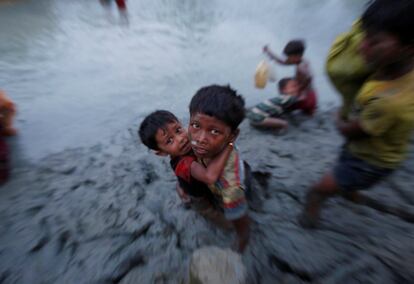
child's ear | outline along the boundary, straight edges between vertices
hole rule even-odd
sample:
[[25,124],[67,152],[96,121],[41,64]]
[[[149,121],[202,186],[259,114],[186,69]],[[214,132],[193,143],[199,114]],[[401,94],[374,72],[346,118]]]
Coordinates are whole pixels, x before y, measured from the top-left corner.
[[153,152],[155,155],[162,156],[168,156],[168,154],[160,150],[153,150]]
[[234,143],[237,138],[240,132],[240,131],[237,127],[237,129],[233,131],[231,135],[230,140],[229,142]]

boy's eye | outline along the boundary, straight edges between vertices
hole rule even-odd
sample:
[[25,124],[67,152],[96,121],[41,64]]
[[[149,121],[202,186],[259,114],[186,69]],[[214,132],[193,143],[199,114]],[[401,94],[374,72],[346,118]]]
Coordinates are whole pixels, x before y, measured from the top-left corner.
[[174,141],[173,140],[172,138],[168,138],[166,142],[166,144],[170,144]]
[[220,134],[220,131],[216,129],[212,129],[211,132],[211,134],[216,135]]
[[191,125],[192,127],[197,129],[198,127],[199,129],[199,124],[195,122],[191,123]]
[[176,133],[181,133],[182,131],[182,127],[178,127],[176,130]]

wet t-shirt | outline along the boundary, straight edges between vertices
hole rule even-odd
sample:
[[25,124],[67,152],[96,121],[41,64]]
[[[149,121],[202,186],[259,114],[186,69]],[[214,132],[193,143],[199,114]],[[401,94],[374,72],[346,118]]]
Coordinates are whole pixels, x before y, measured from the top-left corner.
[[370,163],[380,167],[389,168],[395,168],[405,159],[410,140],[411,135],[414,129],[414,70],[404,76],[395,80],[385,81],[369,81],[365,83],[355,100],[355,104],[350,116],[358,120],[363,129],[369,136],[365,138],[350,141],[348,145],[350,151],[356,156]]

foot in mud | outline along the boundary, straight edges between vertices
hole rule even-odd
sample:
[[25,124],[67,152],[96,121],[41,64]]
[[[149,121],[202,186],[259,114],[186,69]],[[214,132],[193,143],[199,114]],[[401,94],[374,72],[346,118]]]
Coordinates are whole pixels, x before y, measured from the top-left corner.
[[229,221],[225,219],[224,214],[216,209],[212,208],[210,208],[199,212],[202,216],[211,222],[215,225],[224,230],[233,230],[234,228],[233,224]]
[[318,218],[312,216],[305,211],[298,216],[298,222],[300,226],[306,229],[313,229],[317,228],[318,224]]

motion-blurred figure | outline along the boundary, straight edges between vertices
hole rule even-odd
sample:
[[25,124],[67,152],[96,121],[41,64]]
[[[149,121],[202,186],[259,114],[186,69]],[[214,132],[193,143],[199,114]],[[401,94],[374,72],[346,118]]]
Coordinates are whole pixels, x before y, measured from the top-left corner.
[[0,184],[5,183],[8,179],[10,170],[9,169],[9,148],[5,139],[6,136],[13,136],[17,134],[17,130],[13,126],[13,119],[16,113],[16,109],[14,104],[6,95],[4,91],[0,90]]
[[127,6],[126,5],[126,1],[124,0],[115,0],[115,1],[117,5],[120,10],[126,10]]
[[[341,193],[357,202],[362,199],[357,191],[368,189],[391,174],[407,156],[407,150],[412,132],[414,128],[414,30],[409,28],[414,26],[414,0],[377,0],[372,2],[363,15],[361,21],[361,27],[364,32],[358,45],[359,53],[373,72],[361,86],[355,97],[343,102],[352,103],[350,110],[343,108],[337,117],[337,129],[344,137],[346,142],[333,169],[311,188],[307,195],[305,209],[299,220],[304,227],[316,227],[322,204],[327,198]],[[360,65],[364,68],[363,73],[367,72],[364,65]]]
[[0,117],[1,135],[4,136],[13,136],[17,134],[17,130],[13,127],[13,120],[16,113],[16,110],[15,105],[6,95],[4,91],[0,90]]

